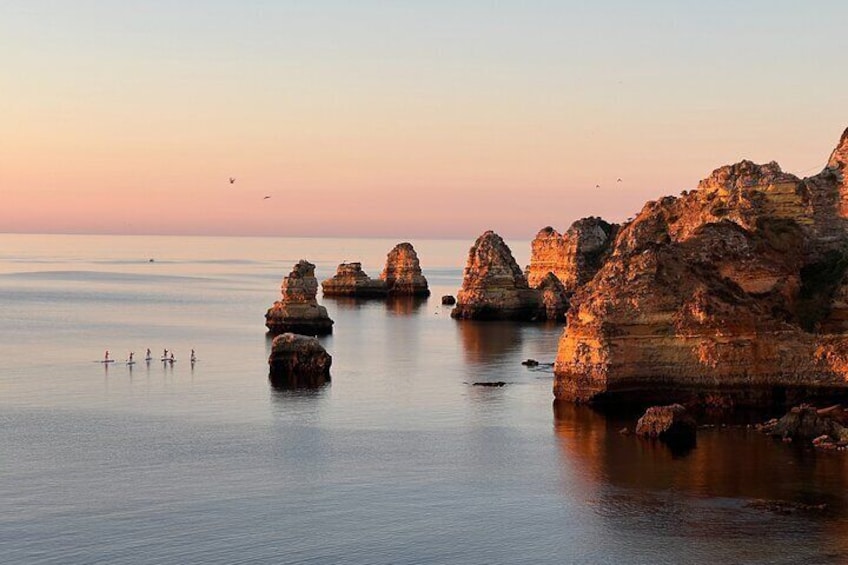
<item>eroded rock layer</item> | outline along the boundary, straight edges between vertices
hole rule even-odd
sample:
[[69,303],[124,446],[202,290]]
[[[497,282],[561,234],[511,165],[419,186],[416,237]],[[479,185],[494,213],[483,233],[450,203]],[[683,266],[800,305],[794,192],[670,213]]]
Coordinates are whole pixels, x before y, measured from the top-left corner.
[[412,245],[408,242],[398,243],[388,254],[385,267],[379,278],[385,283],[388,294],[402,296],[430,296],[427,279],[423,276],[417,254]]
[[753,405],[848,393],[848,323],[848,238],[843,175],[848,138],[845,134],[823,173],[803,180],[782,171],[775,162],[759,165],[746,161],[716,169],[695,191],[647,203],[635,219],[622,227],[605,262],[593,279],[574,293],[555,367],[554,395],[559,399],[583,401],[617,400],[728,402]]
[[588,217],[574,222],[564,234],[560,234],[551,227],[542,228],[532,242],[530,263],[526,269],[528,284],[536,289],[548,273],[553,273],[562,284],[567,294],[573,293],[577,288],[590,280],[600,268],[606,255],[610,251],[618,226],[607,222],[600,218]]
[[307,335],[324,335],[332,332],[333,321],[329,318],[326,308],[318,304],[316,298],[318,283],[314,275],[315,265],[301,259],[294,267],[289,275],[283,279],[281,287],[281,299],[275,302],[266,312],[266,326],[272,334],[290,332]]
[[386,283],[382,280],[372,279],[362,270],[361,263],[357,262],[343,263],[339,265],[335,274],[332,278],[325,280],[321,283],[324,296],[358,297],[362,298],[383,297],[387,295]]
[[456,298],[457,304],[450,314],[456,319],[501,320],[524,320],[531,321],[544,319],[545,315],[539,290],[531,289],[508,247],[501,237],[492,231],[487,231],[478,238],[470,249],[464,275],[462,286]]

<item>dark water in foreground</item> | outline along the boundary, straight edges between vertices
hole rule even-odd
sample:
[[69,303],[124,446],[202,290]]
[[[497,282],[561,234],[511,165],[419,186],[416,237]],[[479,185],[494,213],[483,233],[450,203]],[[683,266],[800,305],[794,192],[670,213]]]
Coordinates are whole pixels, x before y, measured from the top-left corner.
[[[332,385],[309,391],[275,391],[268,385],[263,313],[277,295],[280,279],[301,256],[317,262],[322,279],[342,260],[360,259],[374,277],[393,241],[219,238],[0,236],[0,561],[7,563],[379,563],[836,563],[848,560],[848,456],[780,444],[745,429],[702,429],[695,449],[683,454],[617,432],[630,421],[610,419],[584,408],[552,405],[551,373],[521,367],[524,357],[553,362],[560,327],[456,323],[439,304],[439,295],[456,292],[469,242],[415,241],[435,296],[425,302],[324,302],[336,322],[334,335],[323,341],[334,358]],[[107,347],[120,360],[132,349],[140,359],[145,348],[175,350],[179,361],[171,367],[160,363],[105,366],[95,362]],[[761,500],[827,505],[824,511],[776,512],[751,502]],[[476,381],[507,381],[503,388],[473,387]],[[191,347],[201,359],[193,368],[186,362]]]

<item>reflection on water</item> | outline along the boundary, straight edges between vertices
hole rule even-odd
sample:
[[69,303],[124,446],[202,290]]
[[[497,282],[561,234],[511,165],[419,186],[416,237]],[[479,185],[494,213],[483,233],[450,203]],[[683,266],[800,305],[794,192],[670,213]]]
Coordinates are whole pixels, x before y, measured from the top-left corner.
[[324,397],[331,384],[329,380],[313,385],[299,385],[289,382],[279,382],[269,377],[269,382],[271,393],[271,399],[276,403],[284,403],[299,399],[312,399]]
[[428,298],[424,297],[400,296],[393,296],[386,299],[386,308],[387,312],[397,315],[410,315],[416,313],[423,305],[427,303]]
[[587,407],[554,402],[554,425],[562,458],[572,465],[577,463],[581,469],[580,480],[587,488],[600,493],[608,486],[645,491],[652,493],[671,491],[698,497],[777,500],[806,504],[827,504],[831,513],[846,514],[848,496],[842,494],[848,486],[848,459],[800,446],[788,446],[745,428],[712,428],[699,430],[697,445],[682,455],[672,450],[662,443],[619,433],[621,429],[632,422],[609,418]]
[[462,343],[466,361],[475,364],[493,364],[504,358],[511,357],[514,352],[520,350],[522,345],[522,329],[520,325],[512,322],[492,321],[482,322],[464,320],[455,322]]
[[386,299],[385,297],[356,297],[334,296],[324,296],[322,299],[325,306],[333,306],[339,310],[352,310],[373,309],[380,308]]

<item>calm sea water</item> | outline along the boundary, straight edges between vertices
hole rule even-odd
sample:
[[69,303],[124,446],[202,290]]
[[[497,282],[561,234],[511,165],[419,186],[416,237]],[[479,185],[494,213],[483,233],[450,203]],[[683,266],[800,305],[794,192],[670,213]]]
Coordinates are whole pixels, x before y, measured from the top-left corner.
[[[361,302],[322,300],[335,322],[335,333],[322,341],[333,356],[332,383],[318,390],[276,391],[268,385],[264,310],[278,297],[280,280],[300,257],[317,263],[319,279],[330,275],[341,260],[361,260],[367,273],[377,277],[392,240],[0,235],[0,561],[6,563],[107,564],[200,563],[418,564],[427,563],[822,563],[848,560],[848,456],[783,445],[744,429],[702,430],[695,450],[683,454],[616,432],[631,421],[608,419],[585,408],[552,405],[550,369],[530,370],[520,365],[522,358],[553,362],[561,327],[452,321],[438,297],[456,292],[470,241],[414,241],[434,293],[428,301]],[[107,348],[119,360],[133,350],[139,360],[148,346],[158,356],[164,347],[176,352],[176,364],[97,364]],[[779,514],[749,503],[759,500],[828,505],[825,511]],[[521,264],[526,263],[528,243],[512,244]],[[470,386],[477,381],[506,381],[502,389]],[[187,358],[192,347],[200,360],[193,368]]]

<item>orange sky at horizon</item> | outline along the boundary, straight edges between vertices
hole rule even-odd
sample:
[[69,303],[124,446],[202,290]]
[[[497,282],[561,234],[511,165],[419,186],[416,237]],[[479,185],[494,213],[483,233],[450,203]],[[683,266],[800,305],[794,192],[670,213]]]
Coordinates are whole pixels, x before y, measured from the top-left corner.
[[[652,15],[615,1],[588,7],[573,3],[482,11],[479,1],[414,9],[368,2],[354,8],[338,2],[258,4],[249,10],[235,3],[217,0],[202,12],[156,4],[148,10],[92,4],[74,10],[41,2],[13,2],[0,28],[0,59],[8,71],[0,81],[0,109],[8,134],[0,138],[0,232],[200,234],[312,236],[470,237],[492,228],[506,237],[530,238],[545,224],[564,231],[573,220],[594,214],[617,222],[635,214],[647,200],[692,188],[716,167],[746,158],[759,162],[776,160],[788,171],[805,177],[820,170],[847,123],[840,94],[848,89],[848,78],[822,74],[838,60],[838,38],[826,34],[785,47],[784,34],[805,21],[819,22],[816,10],[784,7],[764,15],[755,9],[735,13],[742,21],[725,21],[730,2],[708,7],[693,4],[658,12],[670,27],[662,31]],[[599,38],[593,32],[601,23],[617,31]]]

